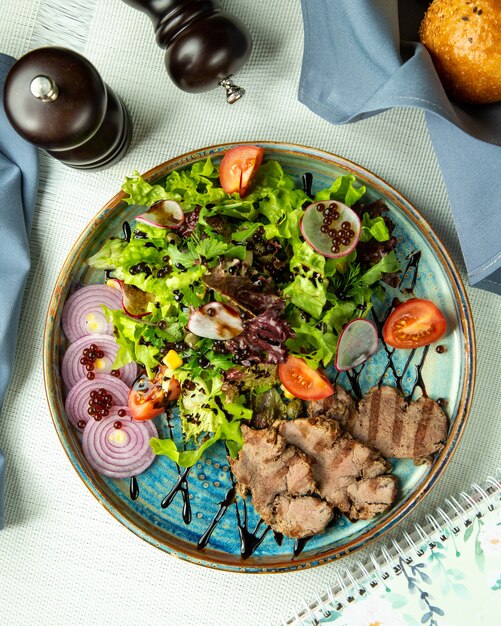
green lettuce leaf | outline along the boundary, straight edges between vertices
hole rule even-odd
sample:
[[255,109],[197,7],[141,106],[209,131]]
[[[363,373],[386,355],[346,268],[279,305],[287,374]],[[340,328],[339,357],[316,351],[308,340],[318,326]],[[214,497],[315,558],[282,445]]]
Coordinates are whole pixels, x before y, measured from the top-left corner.
[[123,200],[128,204],[141,205],[150,206],[159,200],[168,199],[169,197],[164,188],[160,185],[151,185],[145,181],[137,171],[134,171],[132,177],[126,177],[125,182],[122,186],[122,190],[129,195]]
[[154,374],[154,369],[158,366],[161,356],[158,346],[152,345],[146,345],[140,341],[145,331],[148,327],[140,320],[133,319],[128,316],[121,310],[111,310],[102,304],[102,308],[108,320],[114,325],[115,335],[115,339],[119,349],[113,365],[113,369],[118,369],[131,362],[135,362],[142,363],[146,368],[149,378],[153,378]]
[[398,271],[400,268],[400,264],[393,249],[377,263],[369,268],[361,277],[362,282],[367,285],[371,285],[380,280],[381,280],[383,273],[392,273]]
[[360,241],[366,242],[373,238],[380,242],[389,240],[390,236],[388,229],[384,221],[383,217],[379,216],[373,219],[371,219],[368,213],[364,213],[362,220],[362,228],[360,237]]
[[[189,467],[195,464],[206,450],[218,441],[224,441],[232,458],[237,455],[243,444],[243,439],[240,427],[241,420],[249,420],[252,416],[252,410],[243,406],[245,400],[242,395],[237,402],[231,402],[223,404],[214,400],[214,396],[208,396],[201,393],[204,406],[208,404],[211,409],[204,409],[205,413],[209,412],[213,413],[206,421],[204,430],[213,434],[206,439],[195,449],[180,450],[172,439],[165,439],[151,438],[150,444],[155,454],[160,455],[165,455],[182,467]],[[195,413],[200,419],[200,412]],[[194,404],[190,404],[192,411]],[[187,439],[186,430],[183,428]]]
[[355,187],[356,177],[353,175],[345,175],[337,178],[329,188],[319,191],[315,196],[315,201],[337,200],[345,204],[350,207],[358,201],[366,193],[366,186]]
[[283,293],[293,304],[317,319],[321,316],[323,308],[326,303],[326,289],[325,284],[304,275],[296,275],[292,283],[290,283],[283,289]]

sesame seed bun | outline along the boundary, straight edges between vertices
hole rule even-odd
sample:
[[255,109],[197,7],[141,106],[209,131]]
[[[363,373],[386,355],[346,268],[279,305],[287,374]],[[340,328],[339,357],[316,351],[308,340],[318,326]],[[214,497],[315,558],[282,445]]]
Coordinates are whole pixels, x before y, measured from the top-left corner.
[[420,26],[420,39],[430,53],[445,89],[449,96],[458,100],[471,103],[490,103],[501,101],[501,0],[433,0],[427,11]]

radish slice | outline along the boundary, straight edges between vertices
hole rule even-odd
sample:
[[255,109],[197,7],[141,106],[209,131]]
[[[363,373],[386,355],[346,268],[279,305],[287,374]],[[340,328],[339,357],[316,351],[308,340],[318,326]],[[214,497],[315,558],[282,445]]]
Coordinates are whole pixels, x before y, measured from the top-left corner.
[[243,332],[243,326],[240,317],[239,311],[225,304],[215,301],[191,311],[190,317],[187,324],[188,330],[197,336],[217,340],[227,340],[235,337]]
[[92,417],[89,412],[91,408],[90,402],[92,392],[100,392],[103,388],[111,397],[111,405],[109,411],[114,405],[123,406],[128,405],[128,401],[129,387],[123,382],[113,376],[104,374],[100,375],[96,375],[92,381],[85,378],[77,382],[70,390],[66,399],[65,408],[68,417],[72,424],[81,430]]
[[120,290],[122,294],[122,299],[121,304],[122,308],[127,315],[136,319],[139,319],[147,315],[151,313],[146,310],[149,303],[154,301],[154,297],[153,294],[148,293],[133,285],[130,285],[116,278],[110,279],[109,283],[114,283],[116,288]]
[[173,200],[161,200],[152,205],[147,211],[137,216],[136,221],[159,228],[177,229],[184,221],[184,213],[180,204]]
[[107,320],[100,305],[104,305],[113,310],[121,309],[121,298],[119,293],[108,285],[89,285],[74,292],[67,300],[64,306],[61,320],[64,333],[71,343],[82,337],[92,334],[113,334],[113,324]]
[[358,215],[345,204],[335,201],[324,201],[311,204],[306,208],[300,224],[301,231],[306,242],[317,252],[328,258],[338,258],[348,255],[356,246],[359,240],[361,231],[361,224]]
[[61,372],[64,383],[69,390],[82,378],[92,379],[99,374],[110,374],[122,380],[127,385],[131,387],[137,376],[137,367],[136,363],[130,363],[117,370],[112,369],[118,350],[118,346],[114,338],[109,335],[90,335],[79,339],[70,345],[63,358]]
[[137,475],[145,470],[153,463],[155,456],[149,443],[151,436],[159,436],[154,425],[146,426],[140,422],[136,422],[125,417],[118,419],[114,416],[109,416],[99,421],[93,420],[86,425],[83,433],[82,446],[83,452],[92,468],[102,475],[112,478],[126,478]]
[[373,323],[368,320],[359,318],[352,321],[345,326],[339,338],[337,348],[335,366],[338,371],[344,371],[352,369],[356,367],[364,362],[377,351],[378,341],[378,335],[376,327]]

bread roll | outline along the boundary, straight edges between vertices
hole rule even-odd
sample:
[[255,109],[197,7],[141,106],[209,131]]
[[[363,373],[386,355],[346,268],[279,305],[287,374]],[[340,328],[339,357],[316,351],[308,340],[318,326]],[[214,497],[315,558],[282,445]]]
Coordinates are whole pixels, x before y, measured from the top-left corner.
[[420,26],[420,39],[432,56],[436,69],[449,96],[465,102],[474,103],[493,103],[501,100],[501,0],[433,0],[427,11]]

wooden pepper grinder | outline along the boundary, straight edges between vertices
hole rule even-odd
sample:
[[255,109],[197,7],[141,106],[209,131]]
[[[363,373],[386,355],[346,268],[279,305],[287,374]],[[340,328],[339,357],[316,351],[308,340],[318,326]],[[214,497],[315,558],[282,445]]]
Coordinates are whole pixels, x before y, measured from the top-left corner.
[[33,50],[22,57],[14,64],[6,78],[4,93],[4,105],[7,116],[14,129],[23,137],[63,163],[73,168],[95,170],[107,168],[123,157],[130,143],[132,132],[132,123],[126,108],[113,91],[103,81],[94,66],[86,59],[74,51],[58,47],[46,47]]
[[186,92],[201,92],[211,90],[219,85],[225,87],[227,103],[234,103],[244,95],[245,91],[233,83],[232,76],[243,66],[250,56],[252,44],[249,32],[243,23],[232,15],[222,11],[213,0],[124,0],[125,3],[145,13],[153,22],[158,45],[166,49],[165,62],[168,73],[175,85]]

